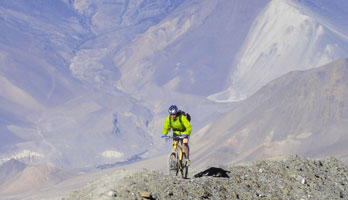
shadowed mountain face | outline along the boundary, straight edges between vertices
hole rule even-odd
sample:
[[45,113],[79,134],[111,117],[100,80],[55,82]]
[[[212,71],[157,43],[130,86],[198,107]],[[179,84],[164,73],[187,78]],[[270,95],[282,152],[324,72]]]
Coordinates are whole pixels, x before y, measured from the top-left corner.
[[280,77],[264,87],[252,97],[221,118],[210,124],[192,139],[194,143],[192,152],[198,152],[191,155],[198,163],[207,164],[233,162],[259,159],[272,156],[295,153],[312,157],[334,155],[348,163],[347,131],[348,125],[348,70],[347,59],[342,59],[313,70],[292,72]]
[[0,185],[8,179],[14,176],[21,171],[26,167],[26,165],[14,159],[12,159],[0,166],[0,172],[1,170],[0,177]]

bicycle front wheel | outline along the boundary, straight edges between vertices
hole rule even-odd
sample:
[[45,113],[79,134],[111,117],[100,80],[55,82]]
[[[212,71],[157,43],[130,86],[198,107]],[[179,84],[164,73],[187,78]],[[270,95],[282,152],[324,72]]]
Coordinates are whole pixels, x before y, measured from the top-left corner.
[[173,176],[177,176],[179,171],[178,164],[177,160],[178,160],[176,155],[175,153],[171,153],[169,156],[168,161],[168,168],[169,174]]

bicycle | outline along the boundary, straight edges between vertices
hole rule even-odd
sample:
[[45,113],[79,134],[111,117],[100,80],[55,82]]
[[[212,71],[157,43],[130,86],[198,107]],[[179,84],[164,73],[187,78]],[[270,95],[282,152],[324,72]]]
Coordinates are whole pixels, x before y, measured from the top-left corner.
[[173,147],[174,151],[171,153],[170,153],[168,161],[168,166],[169,174],[177,176],[179,173],[180,172],[182,176],[182,178],[186,179],[188,175],[188,167],[186,158],[187,158],[186,154],[183,150],[182,144],[183,142],[184,137],[182,136],[177,136],[171,137],[173,136],[168,136],[165,138],[172,138],[173,140]]

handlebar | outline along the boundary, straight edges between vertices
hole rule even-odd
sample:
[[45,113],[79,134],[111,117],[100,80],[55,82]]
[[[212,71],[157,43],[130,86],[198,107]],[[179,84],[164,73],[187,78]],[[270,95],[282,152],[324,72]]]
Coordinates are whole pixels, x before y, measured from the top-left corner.
[[167,136],[163,138],[168,139],[176,139],[176,138],[180,139],[184,139],[186,137],[182,136],[173,136],[175,137],[171,136]]

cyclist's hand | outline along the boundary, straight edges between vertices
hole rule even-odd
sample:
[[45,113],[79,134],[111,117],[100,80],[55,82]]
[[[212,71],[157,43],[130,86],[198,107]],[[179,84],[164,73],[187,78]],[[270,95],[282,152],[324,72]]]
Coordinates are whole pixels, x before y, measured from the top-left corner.
[[164,138],[167,138],[167,135],[163,135],[160,137]]
[[187,134],[185,134],[181,135],[185,138],[187,138]]

